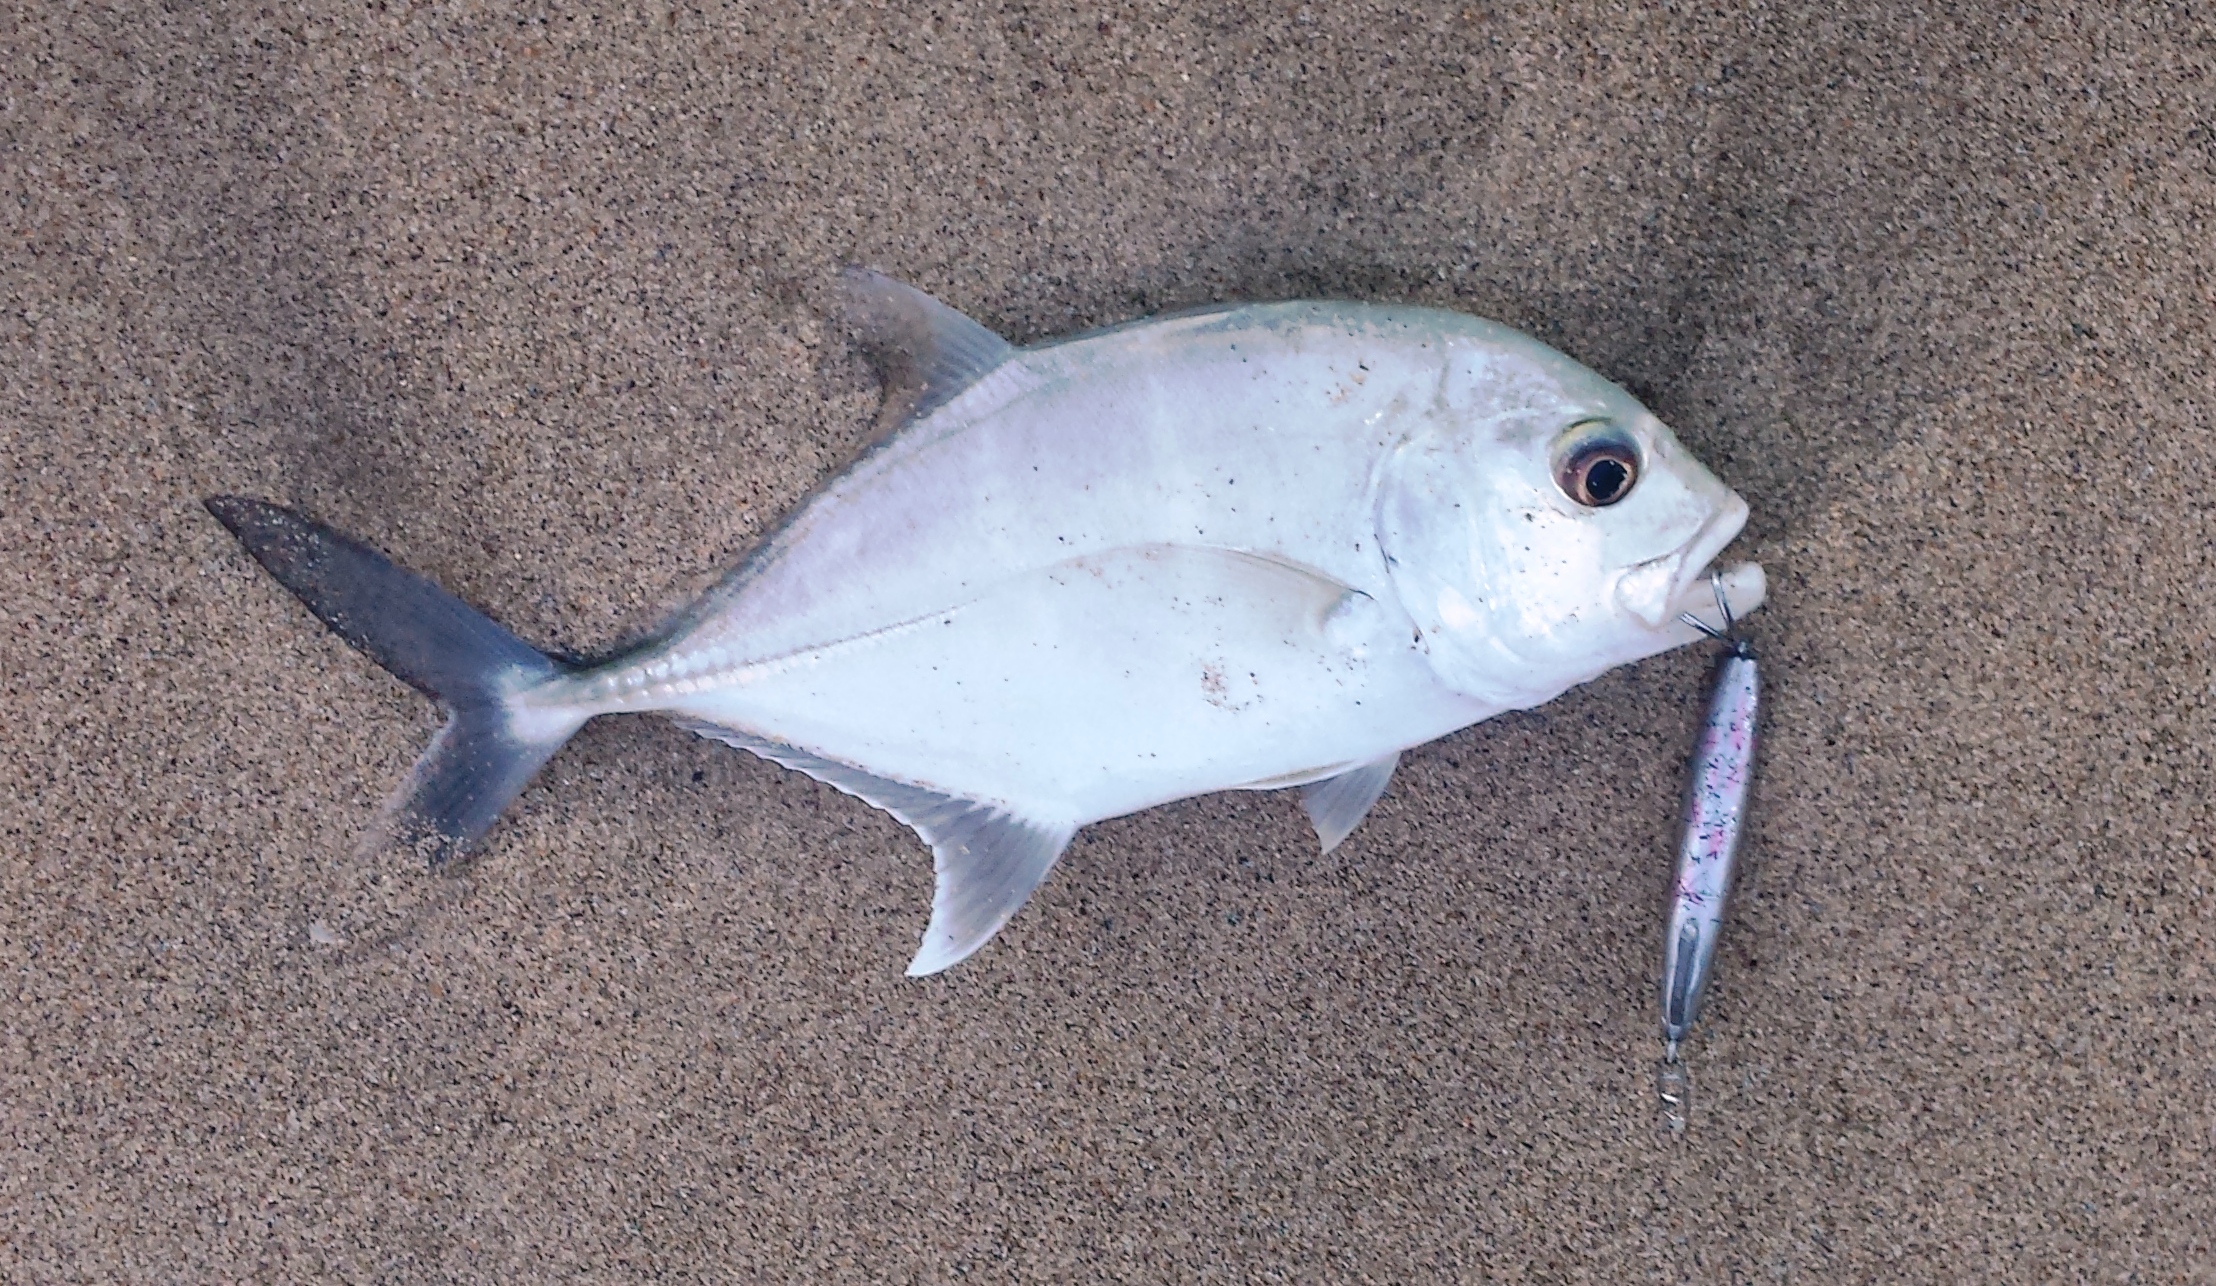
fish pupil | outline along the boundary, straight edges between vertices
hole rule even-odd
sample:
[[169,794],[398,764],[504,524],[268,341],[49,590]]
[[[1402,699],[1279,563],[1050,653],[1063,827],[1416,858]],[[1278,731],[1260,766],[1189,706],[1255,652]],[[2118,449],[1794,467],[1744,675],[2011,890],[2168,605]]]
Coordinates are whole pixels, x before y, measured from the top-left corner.
[[1629,471],[1623,463],[1611,458],[1603,457],[1589,466],[1585,478],[1585,488],[1589,497],[1596,503],[1607,504],[1620,496],[1628,481]]

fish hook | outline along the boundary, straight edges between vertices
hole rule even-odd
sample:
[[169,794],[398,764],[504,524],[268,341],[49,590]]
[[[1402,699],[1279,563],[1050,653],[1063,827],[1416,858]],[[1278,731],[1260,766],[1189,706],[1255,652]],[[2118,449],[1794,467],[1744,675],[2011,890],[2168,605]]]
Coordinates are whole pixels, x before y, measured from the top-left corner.
[[1707,637],[1727,645],[1735,656],[1751,656],[1751,645],[1738,631],[1736,617],[1730,609],[1720,570],[1712,570],[1710,577],[1712,591],[1723,625],[1721,630],[1712,627],[1689,612],[1681,613],[1678,619]]

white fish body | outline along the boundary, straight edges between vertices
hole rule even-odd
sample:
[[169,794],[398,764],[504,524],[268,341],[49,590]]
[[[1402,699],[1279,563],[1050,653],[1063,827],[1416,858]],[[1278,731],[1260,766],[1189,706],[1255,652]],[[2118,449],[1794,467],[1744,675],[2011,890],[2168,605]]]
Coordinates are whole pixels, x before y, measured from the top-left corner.
[[[1384,787],[1399,752],[1506,710],[1534,706],[1606,670],[1698,637],[1674,618],[1706,594],[1708,565],[1744,524],[1747,509],[1627,393],[1523,334],[1451,311],[1339,303],[1258,304],[1136,324],[1019,350],[928,298],[872,273],[849,275],[866,336],[889,365],[887,436],[795,511],[761,549],[654,643],[595,670],[520,677],[499,689],[511,739],[554,746],[592,715],[654,710],[855,793],[911,823],[937,853],[938,894],[913,974],[945,969],[982,945],[1022,903],[1081,825],[1209,791],[1300,785],[1327,847],[1350,831]],[[1605,505],[1572,499],[1562,471],[1596,451],[1625,460],[1631,481]],[[1751,612],[1765,592],[1759,567],[1724,572],[1734,611]]]

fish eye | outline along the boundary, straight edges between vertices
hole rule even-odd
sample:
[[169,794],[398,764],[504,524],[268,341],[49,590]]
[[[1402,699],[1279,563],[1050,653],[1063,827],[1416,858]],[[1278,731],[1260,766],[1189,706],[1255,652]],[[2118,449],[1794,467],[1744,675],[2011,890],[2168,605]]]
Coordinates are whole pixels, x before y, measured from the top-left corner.
[[1557,485],[1568,498],[1587,508],[1603,508],[1617,503],[1630,493],[1639,478],[1640,464],[1636,445],[1628,436],[1612,426],[1597,423],[1574,426],[1563,449],[1558,452],[1555,473]]

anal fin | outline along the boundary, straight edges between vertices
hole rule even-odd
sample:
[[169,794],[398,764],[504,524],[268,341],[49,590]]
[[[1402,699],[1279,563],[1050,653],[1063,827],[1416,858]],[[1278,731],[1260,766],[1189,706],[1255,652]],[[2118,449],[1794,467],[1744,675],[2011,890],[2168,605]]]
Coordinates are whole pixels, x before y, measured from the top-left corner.
[[937,973],[968,957],[999,931],[1043,881],[1074,835],[1075,827],[1033,822],[978,803],[942,797],[942,806],[928,818],[902,817],[933,847],[936,884],[931,918],[917,953],[905,971],[911,978]]
[[777,742],[706,721],[678,719],[680,726],[804,773],[883,810],[914,829],[934,852],[936,880],[931,919],[906,974],[915,978],[943,971],[973,954],[1006,924],[1045,878],[1074,835],[1074,825],[1024,818],[994,804],[953,796],[893,780]]
[[1384,791],[1397,765],[1399,751],[1301,788],[1303,805],[1318,835],[1325,853],[1329,853],[1356,828]]

